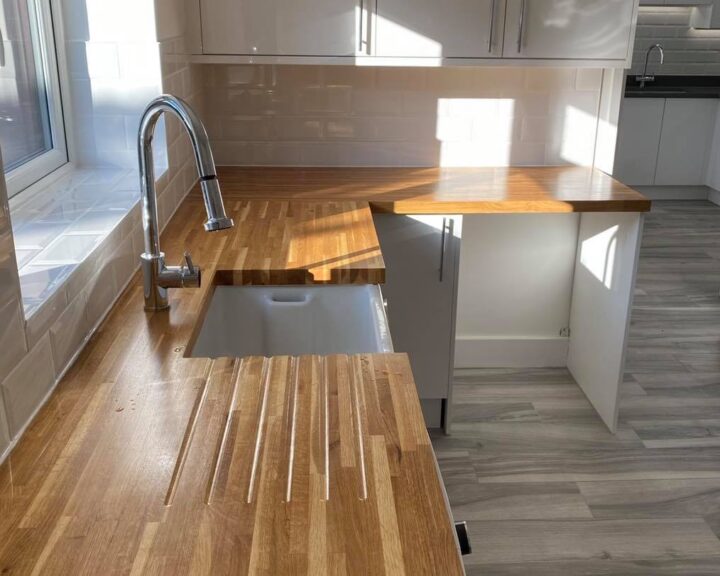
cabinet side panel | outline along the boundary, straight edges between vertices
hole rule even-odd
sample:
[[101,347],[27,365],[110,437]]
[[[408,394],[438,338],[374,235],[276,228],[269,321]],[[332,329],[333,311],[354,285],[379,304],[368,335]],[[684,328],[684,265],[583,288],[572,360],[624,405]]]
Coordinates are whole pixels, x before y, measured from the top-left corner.
[[568,367],[574,378],[609,429],[614,433],[617,427],[619,387],[622,381],[632,301],[642,229],[642,215],[630,213],[587,213],[582,215],[577,254],[570,322],[571,333],[568,360]]

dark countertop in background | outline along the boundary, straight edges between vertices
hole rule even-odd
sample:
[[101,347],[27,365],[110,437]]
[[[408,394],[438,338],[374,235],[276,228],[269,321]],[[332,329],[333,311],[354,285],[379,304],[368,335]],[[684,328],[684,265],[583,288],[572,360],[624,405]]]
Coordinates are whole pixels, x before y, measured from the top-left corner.
[[656,76],[654,81],[646,83],[645,87],[641,89],[633,74],[626,79],[625,97],[630,98],[720,98],[720,77],[716,76]]

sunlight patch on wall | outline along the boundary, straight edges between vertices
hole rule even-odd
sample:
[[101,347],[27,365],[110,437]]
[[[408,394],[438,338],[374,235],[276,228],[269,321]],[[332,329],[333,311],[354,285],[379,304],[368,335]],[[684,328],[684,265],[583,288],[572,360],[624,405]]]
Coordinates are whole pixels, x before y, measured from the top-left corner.
[[436,129],[436,137],[440,144],[440,167],[480,167],[509,166],[513,161],[512,153],[514,126],[515,100],[506,98],[439,98]]
[[597,124],[597,116],[572,106],[565,107],[561,153],[561,158],[568,163],[583,166],[591,164],[593,156],[592,151],[594,147]]
[[611,290],[614,272],[615,258],[617,246],[617,236],[619,227],[616,225],[593,236],[582,242],[580,259],[583,266],[588,271],[609,290]]

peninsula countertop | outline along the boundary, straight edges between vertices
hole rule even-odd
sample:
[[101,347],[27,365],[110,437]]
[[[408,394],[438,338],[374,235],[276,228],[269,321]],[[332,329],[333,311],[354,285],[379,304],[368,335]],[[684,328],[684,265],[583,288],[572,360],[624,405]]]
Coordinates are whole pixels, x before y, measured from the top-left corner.
[[646,210],[648,201],[598,172],[569,168],[505,171],[516,187],[507,200],[485,195],[482,178],[458,179],[452,187],[438,186],[430,171],[408,171],[404,180],[380,169],[373,184],[372,169],[342,184],[343,171],[325,173],[325,187],[318,187],[317,170],[240,169],[221,171],[227,209],[236,222],[235,229],[211,234],[204,233],[202,199],[194,191],[181,205],[161,237],[168,262],[179,261],[187,249],[204,271],[201,289],[170,290],[170,310],[152,313],[143,311],[142,279],[137,274],[0,469],[0,572],[49,574],[90,573],[98,574],[191,573],[325,574],[334,569],[347,574],[463,574],[450,514],[422,416],[406,354],[287,358],[208,359],[187,357],[187,347],[212,288],[218,284],[383,283],[385,267],[372,221],[371,206],[376,210],[454,212]]
[[548,167],[474,168],[300,168],[222,167],[219,172],[225,197],[306,200],[355,200],[369,203],[373,211],[405,214],[557,213],[576,212],[645,212],[650,210],[651,201],[598,169],[573,166]]

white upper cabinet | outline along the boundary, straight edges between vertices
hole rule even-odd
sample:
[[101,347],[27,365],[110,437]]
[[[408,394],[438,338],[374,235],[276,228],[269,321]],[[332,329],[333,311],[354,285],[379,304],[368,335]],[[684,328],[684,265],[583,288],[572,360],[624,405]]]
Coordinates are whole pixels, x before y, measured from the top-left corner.
[[502,56],[505,7],[505,0],[378,0],[373,47],[375,55],[383,57],[487,58]]
[[203,53],[219,55],[318,56],[354,56],[366,50],[366,43],[367,28],[360,25],[368,22],[368,15],[360,0],[200,0],[201,13]]
[[637,0],[508,0],[503,54],[504,58],[539,59],[616,60],[625,61],[630,57]]
[[555,65],[622,67],[629,63],[639,0],[185,0],[190,21],[198,23],[191,34],[194,52],[207,56],[206,61],[227,61],[229,56],[240,62],[249,62],[408,65],[459,65],[498,61],[514,65],[530,61]]

